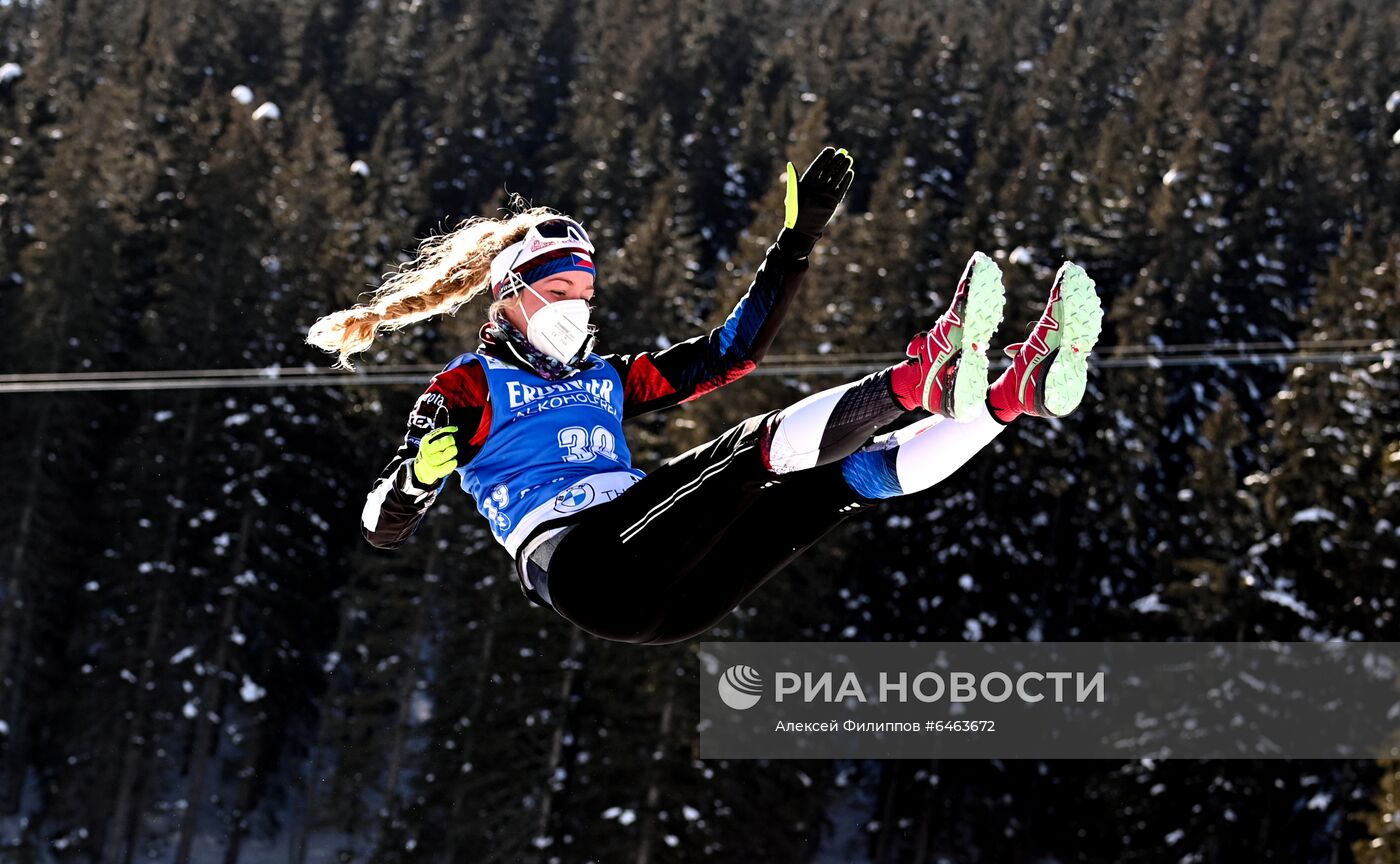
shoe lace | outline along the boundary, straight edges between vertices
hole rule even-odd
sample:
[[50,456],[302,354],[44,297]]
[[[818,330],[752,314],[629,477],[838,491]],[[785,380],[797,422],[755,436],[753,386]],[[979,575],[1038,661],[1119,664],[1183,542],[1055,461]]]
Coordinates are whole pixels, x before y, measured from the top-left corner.
[[1009,357],[1015,357],[1020,351],[1033,333],[1035,329],[1040,323],[1039,318],[1038,320],[1027,323],[1025,327],[1025,338],[1018,342],[1005,346],[1004,353]]

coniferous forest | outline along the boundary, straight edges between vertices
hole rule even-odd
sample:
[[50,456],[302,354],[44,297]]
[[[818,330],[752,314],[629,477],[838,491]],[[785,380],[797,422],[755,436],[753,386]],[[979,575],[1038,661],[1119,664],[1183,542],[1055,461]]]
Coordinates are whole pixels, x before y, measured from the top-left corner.
[[1010,295],[997,346],[1021,339],[1061,261],[1073,258],[1095,277],[1108,314],[1085,407],[1062,421],[1022,420],[945,484],[852,519],[750,598],[706,639],[791,641],[1400,640],[1400,130],[1400,6],[1386,0],[976,0],[484,2],[477,0],[0,0],[0,461],[0,860],[18,862],[899,862],[1400,862],[1400,764],[1369,761],[727,761],[698,759],[697,644],[644,648],[591,639],[522,597],[508,561],[465,494],[449,489],[402,549],[371,549],[358,530],[365,493],[402,439],[407,413],[437,368],[474,345],[485,304],[384,337],[349,373],[303,342],[309,324],[378,285],[430,235],[523,198],[583,219],[598,246],[600,352],[664,347],[722,322],[782,223],[785,162],[803,165],[826,143],[851,150],[857,182],[814,254],[802,295],[764,366],[719,394],[635,422],[628,436],[643,470],[754,415],[886,365],[941,311],[974,249],[999,259]]

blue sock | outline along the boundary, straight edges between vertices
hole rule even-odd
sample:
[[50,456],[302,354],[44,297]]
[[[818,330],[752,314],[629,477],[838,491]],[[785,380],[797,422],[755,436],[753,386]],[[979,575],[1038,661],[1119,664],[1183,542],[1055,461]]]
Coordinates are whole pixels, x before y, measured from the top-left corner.
[[843,478],[853,491],[868,499],[881,499],[899,496],[902,492],[896,468],[897,447],[878,450],[860,450],[845,458],[842,463]]

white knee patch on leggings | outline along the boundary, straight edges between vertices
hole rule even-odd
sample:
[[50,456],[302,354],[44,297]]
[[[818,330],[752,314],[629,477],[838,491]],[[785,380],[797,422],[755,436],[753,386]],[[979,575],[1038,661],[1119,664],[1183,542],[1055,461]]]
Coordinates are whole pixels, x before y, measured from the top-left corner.
[[898,447],[895,468],[903,494],[908,494],[929,488],[947,478],[993,440],[1005,428],[982,405],[968,421],[942,422],[942,418],[931,418],[907,429],[901,429],[894,439]]
[[847,388],[843,387],[814,394],[785,409],[779,414],[769,447],[769,467],[775,473],[780,474],[809,469],[816,465],[820,456],[822,439],[832,412]]

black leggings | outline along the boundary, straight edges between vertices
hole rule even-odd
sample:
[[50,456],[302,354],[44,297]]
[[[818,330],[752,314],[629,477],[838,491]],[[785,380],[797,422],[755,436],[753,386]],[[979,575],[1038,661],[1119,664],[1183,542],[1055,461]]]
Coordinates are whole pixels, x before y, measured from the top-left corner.
[[[816,468],[777,476],[767,470],[759,447],[774,413],[748,419],[712,441],[669,460],[613,501],[586,510],[553,548],[547,566],[547,592],[556,611],[581,629],[605,639],[641,644],[665,644],[686,640],[711,628],[756,589],[851,514],[877,503],[856,495],[842,479],[840,457]],[[853,451],[864,442],[856,440],[848,448]]]

